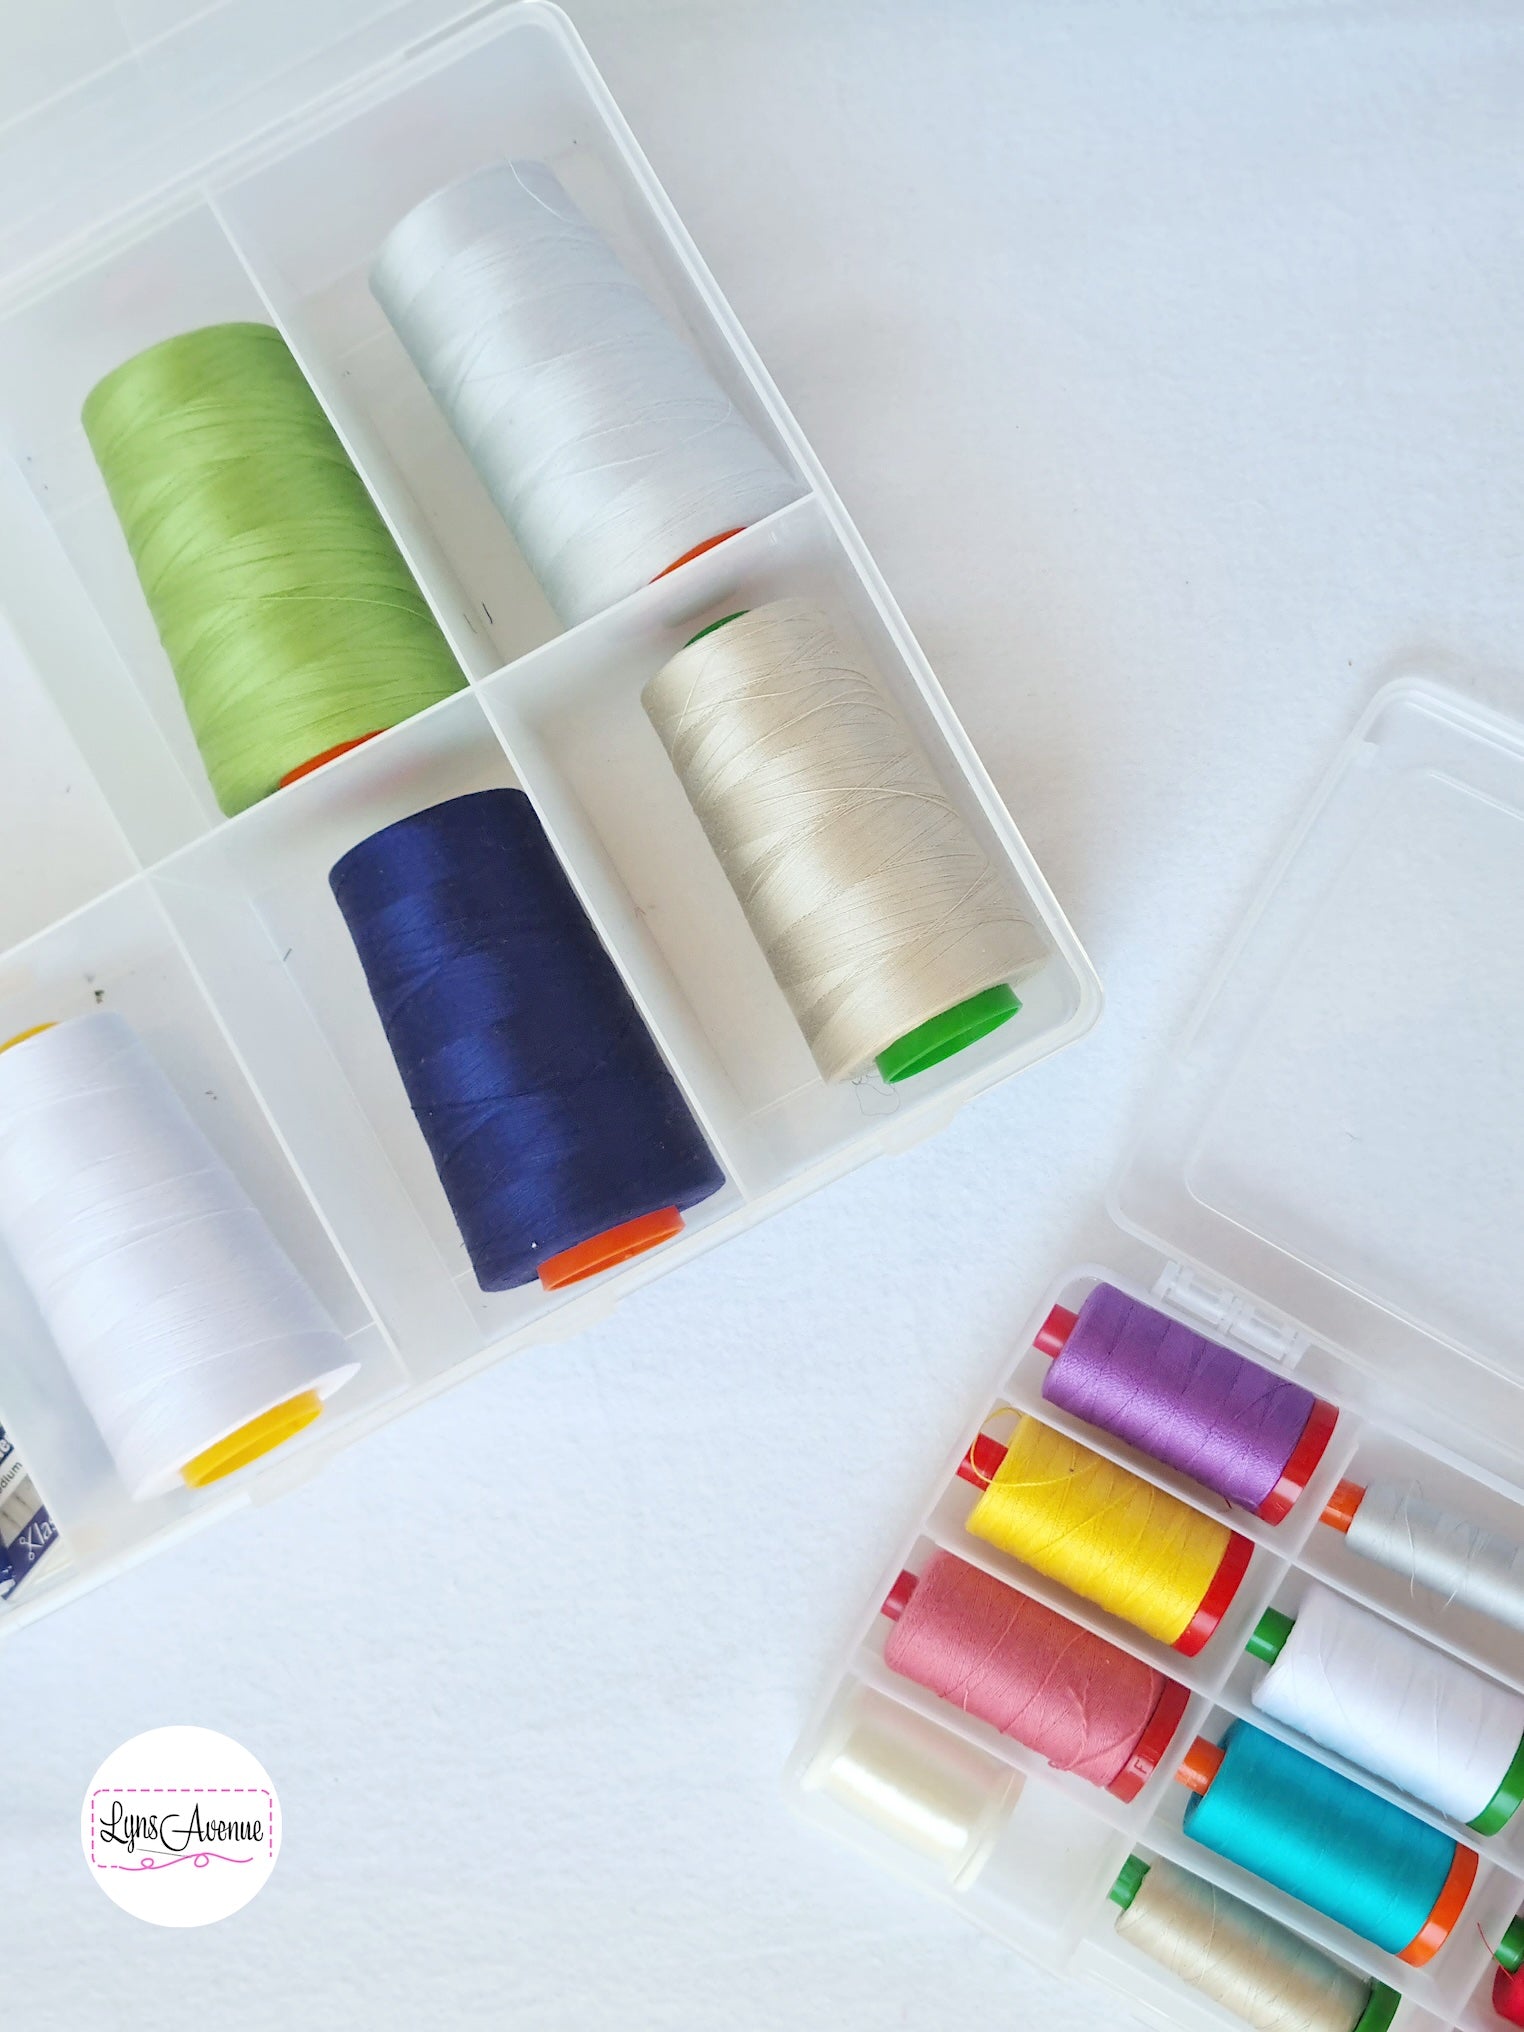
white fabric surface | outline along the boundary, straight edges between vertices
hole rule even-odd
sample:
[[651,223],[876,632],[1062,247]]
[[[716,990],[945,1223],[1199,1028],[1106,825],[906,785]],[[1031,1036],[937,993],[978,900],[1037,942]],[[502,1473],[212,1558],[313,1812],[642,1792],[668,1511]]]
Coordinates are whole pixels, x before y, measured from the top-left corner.
[[[871,1585],[1015,1328],[1056,1270],[1107,1249],[1102,1193],[1139,1094],[1336,743],[1379,681],[1418,660],[1518,711],[1524,655],[1524,419],[1517,346],[1524,301],[1524,22],[1506,5],[1017,4],[1017,0],[570,0],[570,9],[722,284],[827,464],[1108,985],[1108,1019],[1085,1045],[978,1103],[932,1143],[863,1173],[646,1291],[584,1340],[515,1358],[348,1454],[310,1486],[132,1574],[4,1648],[0,1781],[0,1956],[8,2018],[37,2032],[521,2027],[527,2032],[947,2032],[1105,2023],[1114,2003],[1034,1974],[1008,1950],[789,1818],[776,1772]],[[177,1720],[228,1730],[264,1762],[283,1795],[286,1846],[268,1890],[234,1921],[183,1937],[137,1924],[102,1900],[79,1859],[78,1803],[98,1760],[134,1731]]]

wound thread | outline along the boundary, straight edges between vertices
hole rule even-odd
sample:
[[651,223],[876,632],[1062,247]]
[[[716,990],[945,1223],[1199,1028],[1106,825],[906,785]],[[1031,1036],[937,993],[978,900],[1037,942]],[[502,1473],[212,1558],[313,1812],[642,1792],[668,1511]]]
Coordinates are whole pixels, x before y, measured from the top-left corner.
[[[1175,1722],[1184,1712],[1185,1692],[1146,1663],[952,1555],[939,1551],[927,1562],[885,1642],[885,1665],[1045,1757],[1053,1767],[1130,1798],[1139,1790],[1148,1772],[1129,1768],[1168,1691],[1175,1695]],[[1151,1754],[1154,1763],[1167,1747],[1168,1732]]]
[[173,672],[218,803],[230,815],[259,800],[316,758],[391,726],[462,688],[465,680],[370,496],[282,337],[270,326],[239,322],[205,328],[163,342],[128,360],[95,386],[84,405],[83,423]]
[[1163,1643],[1174,1645],[1187,1633],[1236,1542],[1228,1528],[1031,1417],[1022,1416],[1005,1455],[967,1521],[967,1529]]
[[[1524,1745],[1524,1695],[1513,1692],[1355,1603],[1315,1586],[1305,1596],[1278,1656],[1252,1691],[1255,1707],[1456,1820],[1475,1824],[1491,1807]],[[1518,1802],[1514,1801],[1481,1832],[1496,1832]]]
[[187,1462],[301,1396],[329,1397],[358,1367],[334,1324],[148,1051],[123,1018],[95,1012],[48,1028],[0,1053],[0,1230],[131,1496],[142,1500],[176,1488]]
[[1260,2032],[1355,2032],[1378,1990],[1392,2001],[1384,2022],[1396,2011],[1396,1993],[1354,1974],[1275,1919],[1207,1881],[1162,1858],[1151,1862],[1114,1924],[1118,1937],[1190,1986],[1219,2003]]
[[1428,1501],[1418,1486],[1378,1480],[1367,1487],[1347,1518],[1347,1542],[1351,1551],[1418,1587],[1431,1591],[1445,1604],[1473,1610],[1511,1630],[1524,1635],[1524,1547]]
[[551,1289],[592,1274],[679,1231],[678,1214],[721,1188],[724,1177],[522,791],[499,788],[455,798],[399,821],[358,844],[331,871],[330,884],[359,956],[391,1050],[481,1288],[494,1292],[541,1280]]
[[[645,687],[641,699],[825,1080],[852,1079],[916,1030],[987,990],[1023,978],[1042,964],[1047,950],[1026,905],[957,810],[866,660],[839,638],[826,615],[806,600],[786,599],[744,612],[691,640]],[[953,1045],[970,1042],[1020,1008],[1015,996]],[[910,1072],[946,1054],[928,1050],[906,1062]]]
[[1451,1931],[1475,1877],[1476,1853],[1350,1779],[1244,1722],[1233,1722],[1222,1738],[1220,1763],[1205,1790],[1186,1801],[1183,1830],[1189,1837],[1414,1966],[1428,1960]]
[[1108,1284],[1100,1282],[1087,1297],[1042,1381],[1042,1397],[1075,1417],[1103,1429],[1240,1506],[1258,1513],[1276,1495],[1316,1412],[1325,1410],[1322,1444],[1267,1522],[1284,1516],[1332,1433],[1335,1413],[1306,1388],[1255,1363]]
[[543,162],[495,164],[432,195],[392,229],[371,272],[371,289],[462,445],[556,612],[567,625],[586,618],[798,496],[799,488],[728,397],[693,348],[668,324]]

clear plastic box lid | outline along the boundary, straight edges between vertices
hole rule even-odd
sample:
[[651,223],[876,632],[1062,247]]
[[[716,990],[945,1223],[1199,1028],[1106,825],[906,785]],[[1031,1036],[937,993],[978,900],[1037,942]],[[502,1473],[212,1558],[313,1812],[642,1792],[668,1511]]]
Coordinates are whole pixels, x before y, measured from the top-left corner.
[[1517,1482],[1524,1459],[1524,726],[1430,681],[1401,680],[1374,699],[1209,987],[1173,1065],[1154,1097],[1113,1192],[1112,1213],[1130,1231],[1270,1304],[1367,1373],[1387,1412]]
[[23,291],[33,271],[54,271],[73,245],[111,219],[194,177],[213,160],[247,149],[262,133],[407,58],[426,42],[467,16],[497,13],[506,0],[475,9],[466,0],[174,0],[49,0],[0,11],[11,23],[0,73],[0,292]]

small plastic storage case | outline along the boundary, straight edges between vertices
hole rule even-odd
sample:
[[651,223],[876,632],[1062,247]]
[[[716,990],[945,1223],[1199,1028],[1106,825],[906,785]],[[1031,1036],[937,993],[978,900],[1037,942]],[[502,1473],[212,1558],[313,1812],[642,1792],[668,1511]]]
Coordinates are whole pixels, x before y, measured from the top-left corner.
[[[920,1140],[975,1094],[1084,1033],[1100,1009],[1093,973],[814,458],[718,293],[564,15],[537,0],[462,14],[459,0],[230,0],[202,9],[174,0],[68,0],[39,23],[28,70],[0,79],[0,681],[8,722],[0,753],[0,1038],[102,1005],[130,1019],[350,1338],[361,1368],[309,1433],[226,1485],[132,1504],[39,1318],[0,1248],[0,1416],[64,1539],[0,1615],[3,1632],[246,1499],[279,1492],[360,1433],[513,1347],[571,1334],[629,1290],[867,1159]],[[454,794],[514,783],[525,789],[727,1175],[676,1242],[567,1291],[480,1292],[405,1096],[326,878],[339,855],[392,820]],[[1005,1028],[905,1085],[824,1083],[639,702],[642,684],[705,621],[783,594],[813,596],[869,654],[979,838],[1026,892],[1050,952]],[[292,346],[418,578],[470,681],[458,694],[229,820],[217,811],[170,671],[78,421],[98,378],[143,347],[184,329],[238,318],[273,322]],[[517,155],[545,159],[798,479],[791,505],[564,633],[368,288],[368,268],[389,228],[416,202],[477,167]]]
[[[1402,1992],[1399,2028],[1498,2032],[1488,1949],[1524,1904],[1524,1812],[1491,1839],[1450,1822],[1259,1713],[1250,1696],[1261,1671],[1244,1644],[1267,1606],[1294,1613],[1315,1580],[1524,1691],[1524,1639],[1356,1557],[1320,1513],[1340,1480],[1394,1479],[1516,1543],[1524,1542],[1524,1081],[1524,727],[1417,678],[1390,686],[1373,701],[1223,964],[1148,1110],[1109,1201],[1118,1236],[1107,1262],[1068,1270],[1040,1298],[914,1527],[890,1561],[845,1663],[788,1764],[787,1793],[803,1813],[954,1904],[1047,1969],[1100,1976],[1159,2026],[1242,2029],[1241,2021],[1116,1938],[1110,1889],[1129,1853],[1169,1860],[1245,1899],[1350,1966]],[[1130,1802],[1072,1776],[884,1665],[883,1600],[940,1547],[1148,1661],[1192,1694],[1169,1747]],[[1482,1863],[1462,1920],[1426,1967],[1408,1966],[1183,1835],[1187,1791],[1173,1776],[1194,1736],[1216,1737],[1242,1716],[1477,1849]],[[1038,1333],[1055,1303],[1074,1309],[1101,1278],[1312,1390],[1341,1413],[1323,1458],[1284,1522],[1268,1524],[1043,1400]],[[1197,1657],[1157,1644],[964,1529],[978,1494],[955,1470],[997,1404],[1028,1412],[1249,1536],[1256,1548],[1230,1609]],[[868,1784],[850,1809],[843,1784],[821,1784],[836,1758],[866,1753],[931,1777],[920,1852],[885,1828]]]

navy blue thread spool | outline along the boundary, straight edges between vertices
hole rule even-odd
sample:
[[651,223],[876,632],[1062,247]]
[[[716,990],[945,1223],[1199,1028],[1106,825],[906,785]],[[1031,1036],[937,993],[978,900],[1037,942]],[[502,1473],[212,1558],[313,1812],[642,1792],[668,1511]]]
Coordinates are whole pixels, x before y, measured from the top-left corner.
[[452,799],[397,822],[358,844],[331,871],[330,884],[357,950],[395,1060],[483,1290],[504,1290],[539,1280],[550,1290],[578,1281],[668,1239],[682,1228],[681,1210],[707,1198],[724,1183],[721,1171],[521,790],[487,790]]

